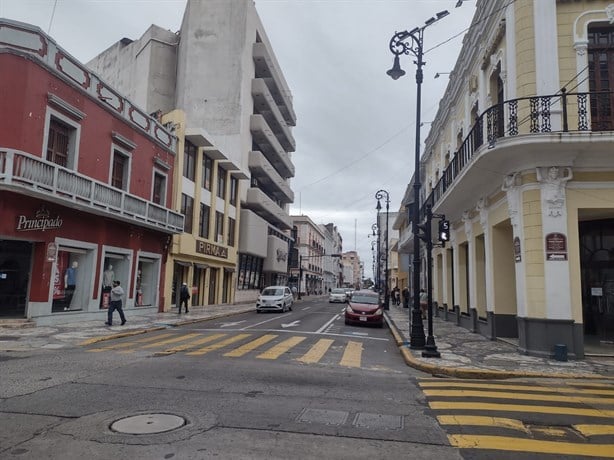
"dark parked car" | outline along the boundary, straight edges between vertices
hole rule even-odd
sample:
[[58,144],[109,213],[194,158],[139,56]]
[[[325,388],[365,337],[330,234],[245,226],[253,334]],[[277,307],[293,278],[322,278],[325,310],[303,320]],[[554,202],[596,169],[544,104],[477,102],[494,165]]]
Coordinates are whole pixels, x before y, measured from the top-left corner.
[[383,308],[380,303],[379,298],[379,294],[368,290],[360,290],[353,293],[349,301],[345,311],[345,324],[362,324],[375,325],[379,327],[383,327]]

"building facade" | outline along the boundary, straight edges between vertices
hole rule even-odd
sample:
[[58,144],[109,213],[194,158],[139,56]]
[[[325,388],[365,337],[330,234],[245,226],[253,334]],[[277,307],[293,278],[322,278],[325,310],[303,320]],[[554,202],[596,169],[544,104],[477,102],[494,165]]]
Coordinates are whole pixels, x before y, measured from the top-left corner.
[[0,90],[4,120],[0,128],[0,207],[3,217],[0,222],[0,315],[33,319],[38,324],[52,324],[80,319],[104,319],[112,281],[120,281],[126,293],[124,304],[128,317],[133,309],[159,311],[168,294],[162,283],[168,248],[173,235],[181,232],[185,220],[180,213],[172,211],[172,192],[177,140],[168,129],[71,56],[37,27],[2,19],[0,23]]
[[570,358],[583,358],[586,349],[601,350],[614,340],[614,158],[611,154],[614,139],[613,96],[614,74],[614,6],[608,1],[519,0],[514,2],[478,0],[477,10],[425,144],[422,166],[422,205],[431,204],[435,213],[445,214],[452,224],[450,245],[433,251],[433,294],[445,317],[491,338],[503,337],[517,340],[519,352],[539,356],[552,356],[555,345],[566,345]]
[[342,254],[343,276],[344,274],[343,282],[343,286],[355,289],[360,289],[362,285],[362,264],[359,256],[356,251],[347,251]]
[[324,292],[324,260],[331,257],[325,252],[325,242],[326,236],[323,230],[307,216],[302,215],[300,216],[291,216],[293,225],[296,229],[296,240],[294,244],[298,254],[298,264],[290,269],[291,284],[294,285],[294,279],[301,295],[310,295]]
[[[165,115],[177,109],[186,114],[185,139],[196,148],[195,176],[206,177],[201,161],[213,160],[213,170],[226,178],[226,188],[236,178],[238,202],[235,206],[228,199],[206,193],[194,194],[193,215],[200,218],[200,206],[221,214],[219,227],[214,223],[210,238],[194,237],[215,250],[209,261],[198,261],[191,244],[174,246],[177,261],[188,265],[176,264],[170,281],[196,277],[204,280],[202,299],[223,303],[255,300],[261,287],[273,284],[286,284],[288,280],[288,257],[292,226],[288,211],[294,197],[289,182],[296,172],[290,156],[296,147],[292,132],[296,122],[291,93],[258,15],[253,1],[247,0],[188,0],[180,31],[174,33],[153,25],[138,41],[123,39],[87,64],[107,76],[128,94],[132,95],[150,114],[159,111]],[[189,198],[189,190],[203,189],[201,184],[194,186],[184,178],[181,185]],[[232,225],[237,228],[237,238],[233,245],[227,244]],[[236,260],[234,272],[230,267],[236,249]],[[230,281],[230,291],[218,287]],[[214,279],[216,284],[214,295],[209,292]],[[228,249],[228,258],[219,258]]]
[[343,250],[342,247],[342,237],[333,223],[329,223],[324,225],[320,225],[320,228],[324,234],[324,253],[330,255],[340,255],[337,257],[327,257],[323,258],[323,292],[329,292],[330,289],[340,287],[341,273],[340,256]]

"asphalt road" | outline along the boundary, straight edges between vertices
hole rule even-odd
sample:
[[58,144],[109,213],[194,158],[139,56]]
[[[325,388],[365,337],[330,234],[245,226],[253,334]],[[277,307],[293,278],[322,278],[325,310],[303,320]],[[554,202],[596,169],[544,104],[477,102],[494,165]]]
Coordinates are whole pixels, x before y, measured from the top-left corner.
[[254,312],[72,348],[0,354],[0,459],[221,459],[355,459],[406,458],[433,459],[569,459],[614,457],[614,391],[611,382],[522,379],[503,381],[475,381],[432,377],[406,366],[387,328],[369,328],[344,325],[342,304],[329,304],[319,299],[304,300],[290,312],[258,314]]
[[[0,458],[39,459],[177,458],[184,459],[226,458],[235,459],[387,458],[393,456],[427,459],[460,458],[457,449],[449,446],[446,435],[431,414],[416,378],[423,375],[405,365],[387,329],[345,326],[341,313],[343,305],[308,300],[287,314],[252,313],[72,349],[3,355],[0,389]],[[118,432],[116,422],[136,416],[128,431],[170,429],[164,432],[137,434]]]

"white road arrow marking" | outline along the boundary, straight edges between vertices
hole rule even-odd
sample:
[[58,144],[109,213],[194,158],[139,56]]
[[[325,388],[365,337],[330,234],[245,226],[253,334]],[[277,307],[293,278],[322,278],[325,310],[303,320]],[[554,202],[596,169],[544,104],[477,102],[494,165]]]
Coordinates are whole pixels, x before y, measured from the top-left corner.
[[281,324],[282,328],[295,327],[299,325],[300,324],[300,320],[296,320],[291,323],[285,324]]
[[235,326],[240,324],[246,321],[244,320],[236,322],[234,322],[223,323],[219,326],[222,328]]

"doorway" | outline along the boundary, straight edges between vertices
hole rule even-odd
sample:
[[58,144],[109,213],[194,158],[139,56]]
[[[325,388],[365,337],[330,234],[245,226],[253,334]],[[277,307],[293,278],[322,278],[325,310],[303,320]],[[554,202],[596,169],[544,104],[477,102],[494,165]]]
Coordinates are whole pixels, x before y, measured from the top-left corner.
[[31,267],[32,253],[32,244],[26,241],[0,240],[0,317],[25,317]]

